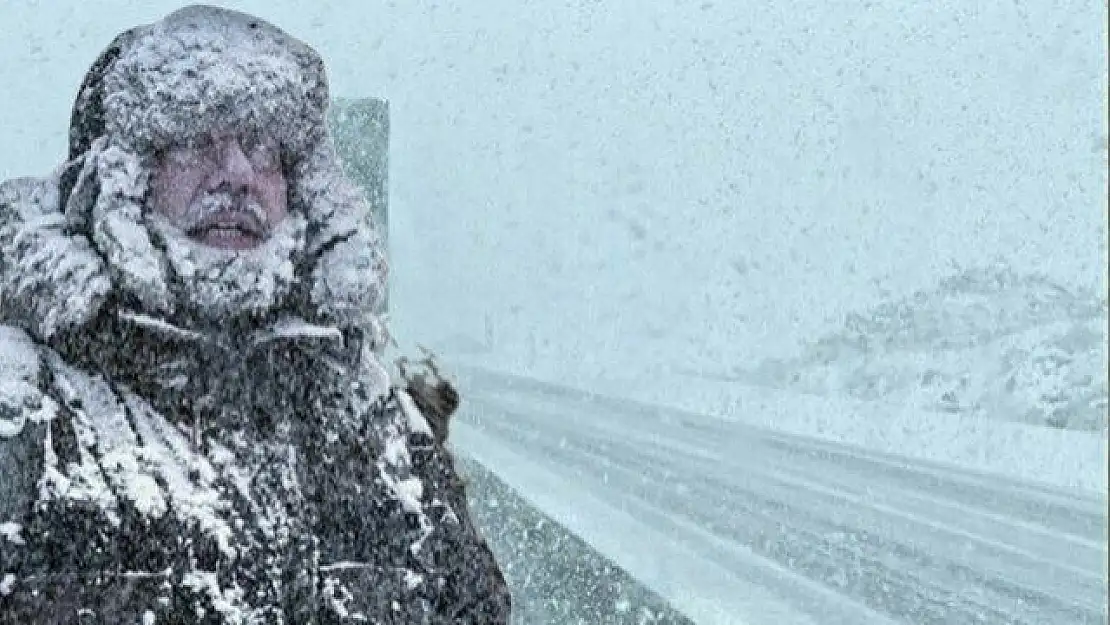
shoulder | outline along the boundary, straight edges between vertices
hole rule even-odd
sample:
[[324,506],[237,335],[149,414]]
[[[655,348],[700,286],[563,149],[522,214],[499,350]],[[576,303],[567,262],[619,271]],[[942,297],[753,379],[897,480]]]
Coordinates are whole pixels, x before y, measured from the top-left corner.
[[39,361],[38,350],[32,338],[22,329],[0,322],[0,371],[5,374],[9,372],[24,371],[30,368],[34,368],[30,361]]
[[10,179],[0,182],[0,207],[7,211],[13,209],[40,208],[46,206],[56,208],[58,201],[58,192],[57,177],[23,177]]
[[45,178],[17,178],[0,183],[0,320],[28,329],[38,338],[48,338],[57,332],[75,328],[91,320],[112,287],[105,264],[86,235],[69,231],[73,225],[60,207],[57,175]]
[[62,214],[56,210],[47,210],[47,207],[56,207],[58,195],[56,180],[48,178],[32,178],[27,177],[10,179],[0,182],[0,248],[4,253],[0,260],[0,269],[4,266],[4,256],[9,261],[17,256],[17,252],[21,239],[26,238],[19,233],[48,226],[60,226],[63,220]]

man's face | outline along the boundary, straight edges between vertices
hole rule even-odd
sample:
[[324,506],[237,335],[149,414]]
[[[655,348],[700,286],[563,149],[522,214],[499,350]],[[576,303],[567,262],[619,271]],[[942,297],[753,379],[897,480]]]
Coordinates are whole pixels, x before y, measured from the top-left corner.
[[275,140],[255,133],[238,135],[213,133],[186,144],[175,145],[157,155],[149,208],[165,217],[171,224],[192,239],[210,247],[228,250],[250,250],[262,245],[287,215],[287,185],[282,166],[280,146]]

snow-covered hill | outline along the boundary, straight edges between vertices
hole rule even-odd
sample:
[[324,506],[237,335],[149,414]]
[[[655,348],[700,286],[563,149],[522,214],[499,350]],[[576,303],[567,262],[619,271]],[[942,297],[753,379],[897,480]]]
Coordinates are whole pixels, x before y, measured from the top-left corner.
[[842,328],[811,343],[798,358],[767,360],[745,376],[760,383],[818,394],[843,393],[859,399],[896,401],[953,413],[974,413],[1009,420],[1080,430],[1107,429],[1107,299],[1092,292],[1066,289],[1041,275],[1020,275],[1002,264],[984,268],[966,269],[942,280],[934,287],[847,317]]

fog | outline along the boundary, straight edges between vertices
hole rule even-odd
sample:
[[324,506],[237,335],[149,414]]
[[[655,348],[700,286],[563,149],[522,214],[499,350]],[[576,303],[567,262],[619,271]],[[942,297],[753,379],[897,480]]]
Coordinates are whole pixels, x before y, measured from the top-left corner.
[[[798,2],[757,7],[725,2],[595,2],[373,3],[216,2],[262,15],[319,48],[329,64],[335,96],[382,96],[391,100],[391,237],[396,325],[427,342],[461,336],[508,346],[529,343],[539,358],[566,359],[592,352],[637,353],[635,359],[668,358],[738,361],[785,355],[853,310],[928,286],[958,268],[1002,260],[1022,272],[1041,271],[1063,284],[1103,288],[1106,283],[1106,59],[1104,11],[1081,2],[972,5]],[[119,30],[159,18],[177,2],[28,2],[4,7],[0,83],[11,86],[0,93],[0,177],[45,173],[60,161],[71,99],[88,64]],[[704,345],[729,346],[708,357]]]

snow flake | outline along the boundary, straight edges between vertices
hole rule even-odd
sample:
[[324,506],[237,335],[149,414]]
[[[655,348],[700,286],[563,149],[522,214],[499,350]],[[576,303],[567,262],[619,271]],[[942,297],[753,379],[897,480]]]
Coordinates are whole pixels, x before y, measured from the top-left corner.
[[216,572],[195,570],[184,574],[181,584],[195,591],[207,594],[215,610],[225,617],[226,623],[241,624],[248,622],[245,604],[243,602],[243,590],[236,585],[226,589],[222,589],[219,584]]
[[341,618],[349,618],[350,614],[346,606],[353,598],[349,590],[342,584],[340,580],[334,577],[327,577],[323,583],[322,593],[328,605],[335,614]]
[[291,317],[283,317],[275,322],[268,330],[259,333],[257,339],[259,343],[274,339],[287,338],[310,338],[325,339],[341,341],[343,337],[341,331],[336,327],[313,324],[303,320]]
[[397,467],[410,465],[410,458],[406,442],[401,437],[391,437],[385,442],[384,459],[391,465]]
[[417,407],[407,392],[399,390],[396,395],[403,414],[407,418],[409,429],[414,433],[421,433],[429,436],[433,436],[431,428],[427,420]]
[[405,511],[413,513],[418,513],[422,512],[422,506],[420,500],[423,493],[423,483],[418,477],[411,477],[399,481],[392,485],[394,491],[398,496],[400,502]]
[[4,575],[2,579],[0,579],[0,596],[6,596],[11,594],[16,580],[15,575],[9,573]]
[[411,570],[405,570],[404,579],[406,589],[410,591],[416,588],[424,582],[424,576]]
[[16,545],[25,545],[24,541],[21,535],[22,527],[20,524],[12,522],[0,523],[0,537]]

